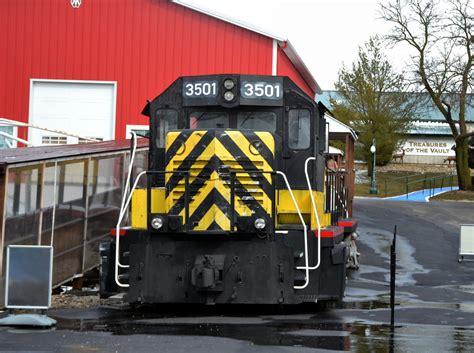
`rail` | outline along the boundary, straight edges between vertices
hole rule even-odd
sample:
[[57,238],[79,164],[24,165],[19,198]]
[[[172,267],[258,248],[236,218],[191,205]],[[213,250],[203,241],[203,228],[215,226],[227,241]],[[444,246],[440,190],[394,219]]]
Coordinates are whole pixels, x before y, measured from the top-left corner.
[[[439,177],[443,178],[447,178],[455,174],[450,173],[446,174],[440,176],[439,173],[425,173],[421,174],[413,174],[390,178],[384,180],[384,197],[388,196],[390,185],[396,183],[400,180],[404,180],[405,184],[403,189],[405,190],[407,195],[409,192],[409,185],[415,184],[419,182],[424,182],[424,186],[426,186],[426,182],[433,178]],[[425,187],[422,188],[425,189]]]
[[342,171],[326,171],[326,193],[325,212],[331,214],[331,221],[336,224],[340,218],[346,218],[348,214],[347,203],[347,197],[348,193],[346,180],[347,178],[347,173]]
[[[433,197],[437,188],[437,181],[440,179],[439,188],[443,189],[444,186],[449,187],[453,190],[454,184],[454,180],[455,174],[449,173],[451,174],[447,174],[435,177],[429,178],[425,178],[421,180],[413,181],[406,184],[406,197],[408,200],[409,192],[409,186],[413,184],[423,183],[422,191],[423,195],[427,189],[429,197]],[[446,184],[444,183],[446,179]],[[429,187],[427,188],[427,184]]]

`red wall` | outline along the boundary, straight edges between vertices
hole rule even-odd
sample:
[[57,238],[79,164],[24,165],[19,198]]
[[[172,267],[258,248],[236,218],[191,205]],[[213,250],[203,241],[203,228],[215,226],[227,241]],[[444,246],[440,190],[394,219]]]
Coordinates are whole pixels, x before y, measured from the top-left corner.
[[315,93],[307,84],[304,80],[300,73],[299,73],[281,48],[278,48],[277,71],[277,75],[282,76],[288,76],[303,90],[311,97],[313,98],[315,97]]
[[[26,122],[28,118],[30,78],[45,79],[117,81],[116,138],[124,138],[126,124],[147,124],[147,119],[139,114],[148,99],[152,99],[161,92],[180,75],[189,75],[218,73],[271,74],[272,56],[272,39],[168,2],[164,0],[83,0],[79,9],[73,9],[69,0],[0,0],[0,116]],[[292,77],[304,90],[309,90],[283,52],[279,54],[278,73]],[[25,137],[26,131],[20,130],[20,137]]]

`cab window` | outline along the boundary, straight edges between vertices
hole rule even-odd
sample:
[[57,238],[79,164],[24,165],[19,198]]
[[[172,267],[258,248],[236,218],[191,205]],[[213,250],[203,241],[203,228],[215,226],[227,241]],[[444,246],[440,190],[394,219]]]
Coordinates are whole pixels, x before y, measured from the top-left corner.
[[178,115],[177,111],[170,109],[159,109],[156,113],[156,118],[158,121],[157,125],[158,127],[158,131],[156,135],[156,147],[163,148],[164,146],[166,135],[168,131],[177,129]]
[[205,129],[220,128],[229,128],[229,114],[222,112],[212,112],[206,111],[208,112],[194,112],[190,114],[189,121],[189,125],[190,129],[196,129],[201,128]]
[[276,113],[272,112],[240,112],[237,116],[237,130],[244,129],[262,131],[275,132],[277,123],[277,117]]
[[288,124],[288,144],[289,148],[297,150],[306,149],[310,147],[310,135],[311,131],[310,126],[310,111],[306,109],[292,109],[289,111]]

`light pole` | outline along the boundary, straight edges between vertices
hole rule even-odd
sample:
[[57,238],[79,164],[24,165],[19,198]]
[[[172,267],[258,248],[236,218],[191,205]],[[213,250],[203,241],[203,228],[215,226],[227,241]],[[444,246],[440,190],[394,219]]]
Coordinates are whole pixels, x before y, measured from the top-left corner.
[[373,155],[373,165],[372,176],[370,192],[368,193],[373,194],[378,194],[376,183],[376,170],[375,172],[376,164],[376,144],[375,139],[374,137],[372,145],[370,148],[370,150]]

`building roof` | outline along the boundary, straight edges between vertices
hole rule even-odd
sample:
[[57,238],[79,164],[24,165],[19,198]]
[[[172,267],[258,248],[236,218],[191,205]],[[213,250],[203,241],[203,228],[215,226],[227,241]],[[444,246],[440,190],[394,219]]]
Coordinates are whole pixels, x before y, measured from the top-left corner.
[[[77,158],[83,156],[116,152],[130,149],[130,140],[112,140],[108,141],[82,144],[54,145],[6,149],[0,150],[0,172],[3,172],[7,165],[26,163],[65,158]],[[137,141],[137,148],[142,149],[148,147],[148,139],[140,138]]]
[[289,40],[281,36],[260,28],[256,26],[220,13],[200,5],[192,4],[182,0],[169,0],[173,3],[193,10],[234,25],[262,35],[268,37],[277,41],[279,46],[283,51],[301,75],[308,86],[315,92],[319,94],[323,92],[322,91],[319,85]]
[[[430,99],[426,99],[425,107],[419,109],[415,120],[423,121],[444,122],[445,120],[441,113],[433,104]],[[323,93],[318,96],[318,100],[326,106],[331,108],[330,100],[333,99],[336,101],[342,101],[343,99],[336,90],[326,90],[321,92]],[[474,122],[474,105],[468,105],[466,108],[466,112],[465,116],[467,122]],[[455,121],[459,113],[459,109],[454,108],[452,113]],[[447,134],[452,134],[449,130]],[[413,93],[416,94],[421,94],[419,93]]]

